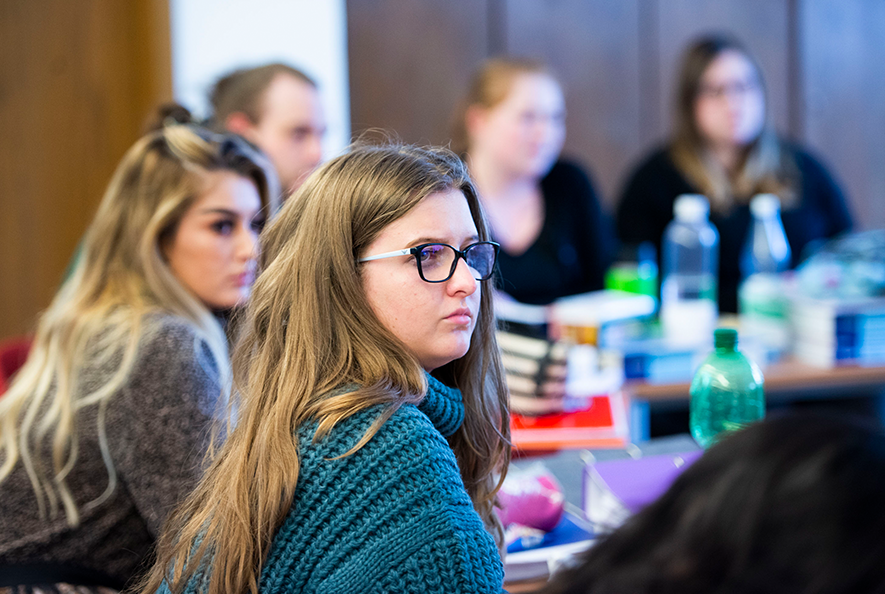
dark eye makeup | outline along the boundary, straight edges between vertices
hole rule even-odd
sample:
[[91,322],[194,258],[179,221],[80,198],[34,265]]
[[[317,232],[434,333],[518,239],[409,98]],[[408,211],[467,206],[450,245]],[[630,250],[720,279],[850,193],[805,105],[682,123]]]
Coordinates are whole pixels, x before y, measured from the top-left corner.
[[215,232],[222,235],[229,235],[232,231],[235,225],[235,221],[228,219],[221,219],[211,223],[210,228]]

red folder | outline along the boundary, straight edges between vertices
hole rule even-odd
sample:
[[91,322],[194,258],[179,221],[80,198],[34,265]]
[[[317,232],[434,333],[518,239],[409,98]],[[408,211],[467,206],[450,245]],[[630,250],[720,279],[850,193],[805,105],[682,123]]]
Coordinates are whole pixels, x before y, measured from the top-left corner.
[[621,391],[611,394],[594,396],[587,399],[587,406],[578,411],[537,416],[511,415],[511,438],[515,448],[523,450],[542,450],[580,448],[624,448],[629,441],[626,397]]

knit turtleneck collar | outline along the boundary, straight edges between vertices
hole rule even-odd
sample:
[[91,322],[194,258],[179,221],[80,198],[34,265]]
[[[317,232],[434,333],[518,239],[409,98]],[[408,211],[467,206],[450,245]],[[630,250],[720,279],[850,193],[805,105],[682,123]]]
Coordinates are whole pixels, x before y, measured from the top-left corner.
[[431,421],[440,433],[446,437],[453,435],[463,423],[465,412],[462,393],[457,389],[447,386],[427,372],[426,376],[428,387],[427,393],[418,407]]

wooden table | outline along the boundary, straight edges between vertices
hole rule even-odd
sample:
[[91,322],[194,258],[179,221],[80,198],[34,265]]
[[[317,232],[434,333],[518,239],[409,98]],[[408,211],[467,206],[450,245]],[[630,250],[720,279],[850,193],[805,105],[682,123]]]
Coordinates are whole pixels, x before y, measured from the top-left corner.
[[[883,403],[885,392],[885,366],[875,367],[839,367],[831,369],[817,368],[792,359],[766,366],[763,370],[765,395],[769,403],[791,402],[805,400],[851,398],[867,397],[877,399],[875,405],[881,418],[885,418],[885,407]],[[659,406],[687,406],[689,399],[689,382],[666,384],[651,384],[640,381],[629,381],[623,386],[631,400],[630,414],[631,435],[635,441],[646,441],[649,436],[649,420],[652,408]]]

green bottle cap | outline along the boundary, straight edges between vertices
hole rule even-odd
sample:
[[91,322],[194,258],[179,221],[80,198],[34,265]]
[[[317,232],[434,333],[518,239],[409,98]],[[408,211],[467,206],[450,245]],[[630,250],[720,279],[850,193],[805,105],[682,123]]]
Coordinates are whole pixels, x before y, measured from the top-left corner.
[[714,345],[716,349],[733,349],[736,347],[738,339],[738,333],[736,329],[732,328],[718,328],[714,330]]

